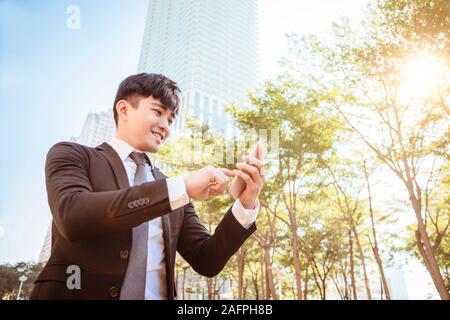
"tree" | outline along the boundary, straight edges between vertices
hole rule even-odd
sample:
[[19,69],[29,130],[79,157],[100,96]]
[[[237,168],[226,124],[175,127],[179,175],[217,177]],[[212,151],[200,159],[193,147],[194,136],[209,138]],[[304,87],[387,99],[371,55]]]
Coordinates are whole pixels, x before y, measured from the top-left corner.
[[[242,130],[249,129],[257,130],[262,129],[279,128],[279,149],[277,159],[270,166],[273,171],[273,181],[280,194],[284,212],[288,213],[286,217],[277,216],[290,230],[295,279],[296,299],[302,299],[302,275],[298,231],[298,217],[302,212],[301,195],[312,193],[321,185],[323,178],[320,174],[319,159],[325,159],[333,143],[334,131],[337,125],[332,117],[327,114],[326,108],[322,107],[320,97],[312,90],[306,90],[301,84],[283,78],[278,83],[270,82],[265,83],[260,93],[249,96],[253,106],[249,109],[238,109],[230,106],[229,110]],[[277,214],[272,207],[271,211]]]
[[378,267],[383,288],[385,294],[387,299],[391,301],[391,296],[390,291],[385,275],[382,260],[380,255],[377,237],[373,206],[372,205],[372,196],[370,184],[369,180],[370,174],[368,170],[367,161],[363,161],[362,167],[366,181],[368,195],[369,209],[371,225],[372,239],[369,234],[368,237],[376,262]]
[[20,294],[20,299],[28,299],[33,289],[33,283],[36,279],[43,267],[42,263],[26,262],[19,262],[13,265],[9,264],[0,265],[0,297],[3,299],[17,299],[18,290],[20,285],[19,277],[24,275],[28,278],[23,284]]
[[[392,171],[403,184],[416,219],[416,246],[439,294],[442,299],[450,299],[436,254],[442,242],[433,243],[425,223],[426,210],[425,201],[431,185],[426,181],[434,181],[433,176],[448,158],[450,82],[447,76],[450,72],[450,25],[449,2],[445,0],[376,0],[369,7],[369,16],[359,29],[344,20],[335,24],[334,41],[329,44],[312,37],[291,36],[291,56],[284,59],[289,73],[309,78],[324,95],[330,97],[329,102],[340,116],[347,128],[356,134],[379,160]],[[304,70],[305,53],[316,58],[311,60],[311,66]]]
[[[321,299],[326,300],[327,284],[333,271],[336,267],[337,263],[346,257],[348,251],[345,241],[345,233],[341,230],[345,230],[346,222],[343,218],[336,214],[332,203],[326,199],[322,193],[317,196],[313,196],[308,203],[308,209],[303,216],[301,224],[304,231],[301,243],[301,249],[306,258],[306,271],[310,268]],[[304,298],[307,298],[308,291],[307,289],[308,277],[306,274],[304,280],[305,285],[304,294]]]
[[[441,172],[435,175],[436,182],[429,182],[435,187],[429,190],[425,197],[425,216],[424,223],[431,240],[433,244],[432,248],[443,274],[443,279],[446,287],[450,292],[450,203],[450,196],[448,192],[450,188],[450,162],[448,162],[441,168]],[[414,255],[419,258],[422,254],[416,244],[417,231],[415,230],[414,226],[410,226],[409,229],[411,235],[407,240],[407,244],[406,248],[409,252],[413,252]]]
[[[333,186],[335,190],[335,197],[337,206],[347,222],[349,230],[349,243],[351,258],[352,285],[354,297],[356,300],[356,290],[353,267],[354,267],[353,256],[353,239],[354,239],[360,258],[362,267],[367,298],[371,301],[372,297],[366,268],[366,259],[357,228],[357,225],[360,223],[361,215],[357,216],[360,211],[360,202],[358,198],[361,191],[361,187],[358,188],[357,184],[355,182],[356,175],[335,166],[334,168],[330,168],[329,173],[333,180]],[[352,167],[347,162],[345,169],[351,169]],[[354,179],[347,179],[344,177],[350,177]]]
[[[224,138],[219,135],[211,135],[210,128],[206,125],[202,125],[195,119],[186,114],[184,116],[189,135],[179,136],[162,147],[160,153],[155,154],[155,160],[167,166],[168,172],[165,174],[172,175],[178,175],[183,174],[189,171],[197,170],[205,166],[210,165],[217,167],[228,167],[216,156],[217,154],[212,151],[215,146],[224,144]],[[211,234],[213,232],[227,210],[232,204],[232,200],[227,194],[226,196],[212,197],[202,201],[195,201],[194,204],[200,219]],[[220,276],[212,278],[203,278],[206,284],[208,299],[214,299],[220,296],[220,289],[224,283],[223,279],[226,272],[223,271]],[[178,272],[182,272],[182,298],[185,299],[185,290],[186,274],[188,270],[193,271],[185,261],[181,261],[178,265]],[[183,260],[179,255],[177,260]]]
[[279,299],[279,298],[276,292],[273,269],[273,259],[275,248],[277,241],[277,221],[278,223],[277,215],[280,205],[281,196],[273,182],[270,181],[265,184],[264,191],[260,197],[261,209],[261,214],[258,220],[258,232],[254,236],[263,253],[266,280],[267,284],[267,298],[271,298],[275,300]]

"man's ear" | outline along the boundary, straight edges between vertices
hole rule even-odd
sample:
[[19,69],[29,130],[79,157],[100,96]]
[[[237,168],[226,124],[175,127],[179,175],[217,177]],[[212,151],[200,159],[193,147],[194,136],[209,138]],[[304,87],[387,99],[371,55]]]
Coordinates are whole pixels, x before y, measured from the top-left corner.
[[116,103],[116,109],[118,117],[118,120],[121,119],[126,122],[128,119],[128,109],[129,105],[124,99],[120,100]]

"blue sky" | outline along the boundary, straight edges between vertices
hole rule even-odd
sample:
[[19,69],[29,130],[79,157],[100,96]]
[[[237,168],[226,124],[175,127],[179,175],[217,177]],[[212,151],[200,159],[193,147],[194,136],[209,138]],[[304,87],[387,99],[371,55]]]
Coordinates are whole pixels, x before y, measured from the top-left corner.
[[[144,26],[147,1],[127,1],[9,1],[1,0],[0,5],[0,118],[2,123],[0,129],[0,147],[3,155],[0,159],[1,174],[0,197],[0,225],[3,230],[0,240],[0,261],[36,260],[50,219],[44,183],[44,165],[46,152],[54,143],[79,135],[84,120],[90,111],[102,111],[111,107],[118,84],[125,76],[136,72],[140,47]],[[81,29],[69,30],[66,25],[67,15],[66,10],[71,3],[80,6]]]
[[[0,263],[28,260],[37,260],[51,216],[48,207],[45,187],[44,166],[46,153],[53,144],[79,134],[87,114],[111,109],[117,86],[126,76],[136,72],[148,1],[144,0],[124,1],[48,0],[42,1],[20,0],[0,0],[0,146],[2,153],[0,160]],[[331,21],[343,14],[357,20],[362,17],[361,8],[366,0],[317,0],[313,1],[281,0],[260,0],[259,5],[259,43],[261,79],[276,76],[278,71],[277,60],[286,48],[285,34],[290,32],[324,34],[329,30]],[[65,25],[69,16],[66,11],[69,5],[76,5],[80,8],[81,29],[72,31]]]

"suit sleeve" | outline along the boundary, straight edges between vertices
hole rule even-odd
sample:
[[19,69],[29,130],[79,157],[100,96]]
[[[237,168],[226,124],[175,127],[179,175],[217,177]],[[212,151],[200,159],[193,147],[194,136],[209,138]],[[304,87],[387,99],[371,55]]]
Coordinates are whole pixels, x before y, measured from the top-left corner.
[[[143,183],[138,186],[112,191],[94,192],[88,174],[88,165],[87,156],[81,147],[73,143],[61,142],[51,148],[47,155],[45,171],[48,200],[54,221],[58,229],[65,238],[71,241],[85,238],[94,237],[113,232],[128,230],[144,222],[165,214],[171,211],[167,188],[166,179]],[[129,205],[133,200],[135,205]]]
[[244,227],[237,221],[230,208],[227,212],[222,220],[218,225],[213,235],[210,234],[200,221],[191,202],[184,207],[184,216],[178,241],[177,250],[186,261],[192,266],[195,271],[204,276],[213,277],[217,275],[224,267],[230,258],[240,247],[244,242],[257,228],[254,222],[248,229]]

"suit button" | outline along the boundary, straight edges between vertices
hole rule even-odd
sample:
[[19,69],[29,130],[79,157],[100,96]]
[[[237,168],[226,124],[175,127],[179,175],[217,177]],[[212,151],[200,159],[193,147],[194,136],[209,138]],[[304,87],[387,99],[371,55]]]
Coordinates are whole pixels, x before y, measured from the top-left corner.
[[135,208],[134,207],[133,202],[129,202],[128,204],[128,208],[131,209]]
[[116,287],[111,287],[109,290],[109,295],[114,298],[116,298],[119,294],[119,289]]
[[145,197],[144,200],[145,201],[144,204],[146,205],[150,203],[150,201],[148,197]]
[[129,254],[129,251],[125,249],[121,249],[123,250],[120,250],[120,258],[124,260],[128,258]]

